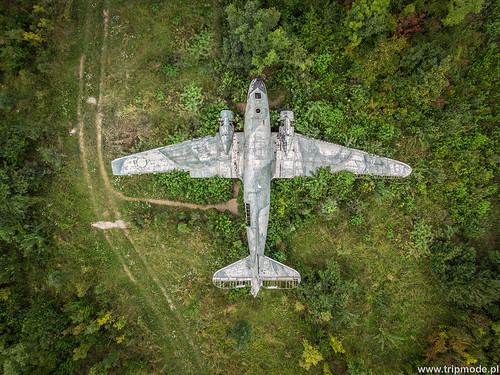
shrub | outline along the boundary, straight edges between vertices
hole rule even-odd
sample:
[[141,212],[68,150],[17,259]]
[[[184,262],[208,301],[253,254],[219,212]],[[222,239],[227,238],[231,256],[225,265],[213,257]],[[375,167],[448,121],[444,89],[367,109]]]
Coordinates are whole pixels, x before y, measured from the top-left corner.
[[189,53],[195,61],[203,60],[209,57],[211,52],[213,40],[211,32],[206,31],[202,31],[199,33],[194,35],[190,40],[188,49]]
[[354,226],[358,226],[362,225],[364,221],[364,216],[363,218],[362,214],[353,214],[349,219],[349,223]]
[[314,320],[324,323],[333,323],[337,325],[341,324],[347,320],[349,315],[346,309],[351,296],[357,289],[357,282],[354,280],[349,280],[342,277],[340,273],[340,265],[333,259],[328,261],[326,270],[320,270],[314,275],[312,279],[305,279],[299,286],[299,290],[306,300]]
[[331,215],[338,211],[338,206],[337,201],[329,197],[324,202],[321,207],[321,213],[325,215]]
[[191,84],[186,87],[181,95],[182,106],[186,111],[191,112],[198,112],[203,104],[204,100],[202,94],[202,88],[193,84]]
[[432,248],[431,263],[431,267],[436,278],[446,299],[451,302],[462,308],[482,308],[487,306],[500,300],[500,278],[488,269],[482,269],[477,265],[476,252],[474,248],[463,244],[454,244],[448,241],[447,242],[437,241]]
[[175,170],[169,173],[156,174],[154,178],[154,185],[156,189],[177,200],[183,200],[199,204],[214,204],[224,202],[228,200],[232,197],[232,180],[216,176],[208,178],[198,179],[191,178],[188,172],[180,171]]
[[432,226],[425,224],[424,220],[419,220],[414,226],[414,228],[410,235],[412,241],[410,251],[411,255],[417,258],[431,254],[430,253],[430,247],[434,238],[432,231]]
[[266,69],[286,62],[304,68],[306,63],[306,53],[299,40],[286,32],[282,27],[278,25],[281,15],[280,11],[275,8],[260,9],[257,1],[248,1],[242,10],[238,9],[233,3],[226,8],[227,19],[229,26],[229,32],[223,40],[223,59],[227,66],[234,69],[249,70],[253,68],[253,74],[261,74]]
[[302,358],[299,363],[301,367],[305,368],[306,370],[310,370],[311,365],[315,365],[324,359],[319,350],[319,346],[315,345],[311,345],[305,338],[303,342],[304,349],[302,354]]
[[231,334],[231,338],[233,338],[236,342],[236,348],[240,350],[246,350],[250,341],[251,341],[253,337],[252,328],[248,320],[238,320],[235,324]]
[[221,110],[227,109],[227,104],[222,101],[217,101],[217,102],[204,105],[200,112],[200,118],[199,120],[200,126],[195,133],[197,136],[201,137],[209,135],[213,135],[218,132],[219,128],[219,118]]
[[356,357],[352,358],[350,358],[348,362],[348,371],[350,375],[372,375],[373,373],[370,369],[365,366],[363,359]]
[[160,71],[168,77],[173,77],[177,75],[178,74],[178,70],[173,64],[167,63],[163,63],[161,66]]

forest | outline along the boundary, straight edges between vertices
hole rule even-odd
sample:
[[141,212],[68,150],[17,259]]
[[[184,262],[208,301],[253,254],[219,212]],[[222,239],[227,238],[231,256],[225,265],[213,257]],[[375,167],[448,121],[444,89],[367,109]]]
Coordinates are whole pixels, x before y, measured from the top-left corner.
[[[0,371],[4,374],[335,374],[361,375],[438,373],[445,366],[491,369],[500,364],[499,145],[500,3],[493,0],[197,0],[15,0],[0,2]],[[243,130],[244,108],[249,82],[257,76],[265,81],[272,109],[293,108],[297,133],[403,161],[414,169],[409,178],[391,179],[321,169],[311,177],[273,180],[266,255],[300,271],[302,283],[294,290],[262,290],[254,300],[248,289],[219,290],[210,281],[215,270],[248,255],[241,182],[223,178],[191,179],[187,172],[134,176],[112,176],[110,162],[117,157],[216,133],[221,109],[232,109],[236,116],[236,131]],[[239,214],[204,208],[231,200],[236,191]],[[122,228],[99,230],[92,223],[121,220],[127,224]],[[279,113],[271,110],[271,129],[277,132]],[[172,201],[199,205],[194,208],[164,203]]]

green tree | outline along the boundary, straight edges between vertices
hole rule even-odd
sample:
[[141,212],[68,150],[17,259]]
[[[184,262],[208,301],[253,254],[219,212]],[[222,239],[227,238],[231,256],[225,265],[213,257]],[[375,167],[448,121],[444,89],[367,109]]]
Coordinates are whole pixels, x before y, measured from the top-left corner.
[[305,338],[303,341],[304,350],[303,351],[301,360],[299,362],[300,366],[308,370],[310,369],[311,365],[315,365],[322,361],[323,357],[319,350],[319,345],[311,345]]
[[13,93],[6,90],[2,90],[4,91],[0,91],[0,109],[6,110],[8,111],[12,109],[16,104],[18,100],[17,96]]
[[432,248],[431,261],[431,267],[444,295],[446,299],[462,308],[469,308],[473,307],[480,308],[485,307],[500,300],[500,279],[497,274],[493,274],[491,270],[477,265],[476,251],[473,247],[467,246],[462,243],[454,244],[449,241],[437,241]]
[[453,67],[453,60],[451,56],[448,56],[441,61],[438,66],[433,66],[430,70],[424,71],[420,70],[417,74],[413,75],[409,81],[410,85],[406,88],[412,103],[422,109],[429,109],[442,92],[445,87],[450,83],[447,77]]
[[246,350],[250,341],[251,341],[253,337],[252,328],[248,320],[238,320],[235,324],[232,331],[231,336],[236,342],[237,349],[242,350]]
[[448,14],[445,19],[442,20],[443,24],[450,26],[456,25],[462,22],[466,17],[470,13],[479,13],[481,10],[485,0],[450,0],[448,4]]
[[233,69],[252,70],[252,74],[261,74],[264,69],[280,64],[289,63],[305,68],[306,62],[306,56],[305,51],[297,39],[287,34],[279,24],[281,13],[276,8],[260,9],[258,1],[248,1],[243,10],[239,9],[233,3],[226,8],[227,19],[229,26],[229,31],[223,41],[223,58],[228,67]]
[[302,282],[299,287],[307,302],[309,308],[315,320],[324,323],[332,323],[339,324],[349,319],[350,313],[346,310],[350,297],[357,289],[357,282],[354,280],[348,280],[342,277],[340,271],[340,266],[334,259],[330,259],[325,270],[319,270],[313,279],[307,279]]
[[348,371],[350,375],[372,375],[373,373],[371,369],[367,368],[363,360],[364,359],[362,359],[358,357],[353,357],[355,358],[350,358],[348,362]]
[[344,21],[344,25],[347,31],[348,38],[351,42],[349,47],[353,48],[357,47],[363,40],[386,31],[388,26],[387,18],[390,16],[388,6],[389,8],[389,0],[376,0],[372,1],[364,0],[356,0],[353,4]]
[[0,240],[9,242],[13,240],[13,237],[17,230],[18,225],[25,219],[30,205],[30,199],[28,195],[28,191],[29,185],[28,178],[12,168],[4,168],[0,170]]

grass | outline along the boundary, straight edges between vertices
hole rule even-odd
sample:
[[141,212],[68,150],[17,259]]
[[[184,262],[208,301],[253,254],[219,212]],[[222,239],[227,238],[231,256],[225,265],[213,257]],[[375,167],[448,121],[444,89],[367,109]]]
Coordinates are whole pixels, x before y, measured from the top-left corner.
[[[405,220],[392,214],[391,199],[386,199],[383,203],[373,204],[363,213],[365,220],[361,227],[350,225],[347,217],[339,215],[330,220],[320,217],[313,223],[303,229],[292,244],[292,262],[297,262],[306,269],[323,268],[326,260],[333,257],[341,264],[345,277],[354,278],[357,282],[359,287],[357,295],[351,300],[348,310],[355,315],[351,320],[351,324],[338,330],[335,335],[341,339],[348,356],[358,356],[364,359],[366,364],[377,374],[396,373],[402,363],[406,363],[421,352],[422,337],[431,331],[434,325],[444,321],[449,314],[448,307],[437,290],[429,269],[426,259],[416,259],[408,255],[405,245],[402,224]],[[388,228],[393,228],[395,234],[393,238],[387,239]]]
[[[83,273],[70,287],[81,294],[98,292],[100,296],[111,295],[115,314],[126,316],[134,328],[125,338],[124,345],[138,346],[157,371],[176,371],[180,373],[225,373],[232,372],[255,373],[282,368],[284,359],[286,372],[296,372],[302,342],[297,333],[298,316],[293,310],[293,298],[274,291],[263,291],[257,301],[247,297],[237,301],[228,299],[229,293],[215,289],[211,283],[211,276],[217,266],[214,262],[216,249],[203,221],[196,222],[188,234],[178,230],[176,217],[182,209],[162,207],[150,207],[148,203],[119,201],[106,187],[100,172],[97,148],[96,116],[99,107],[86,101],[90,97],[98,98],[102,86],[105,143],[113,133],[120,132],[119,121],[124,118],[135,126],[135,119],[146,128],[161,128],[162,122],[182,114],[154,98],[150,93],[167,87],[170,83],[154,69],[141,69],[147,60],[163,59],[164,53],[155,49],[158,35],[166,32],[165,19],[154,19],[152,36],[146,32],[150,11],[137,4],[132,8],[113,4],[109,6],[109,43],[106,48],[104,85],[100,86],[103,21],[103,6],[92,7],[82,3],[88,17],[80,20],[84,35],[73,47],[85,55],[81,97],[76,94],[81,110],[81,118],[76,118],[76,105],[74,125],[82,121],[84,133],[85,159],[78,153],[78,136],[60,135],[66,157],[64,170],[54,178],[39,205],[47,205],[47,219],[56,224],[57,251],[60,255],[59,268]],[[118,229],[102,231],[89,226],[93,222],[101,220],[114,221],[120,216],[148,216],[152,218],[159,213],[168,218],[165,225],[155,225],[153,220],[125,231]],[[187,82],[195,81],[207,90],[207,98],[216,96],[210,75],[192,67],[179,73],[167,95],[178,95]],[[244,316],[252,323],[254,338],[246,352],[238,352],[229,336],[233,323]],[[69,66],[61,80],[75,84],[74,72],[78,70],[79,52],[65,62]],[[152,186],[147,178],[137,179],[138,187],[131,193],[151,196]],[[109,161],[116,156],[117,149],[108,142],[104,144],[105,167],[109,174]],[[177,37],[188,38],[195,30],[189,15]],[[165,49],[174,47],[168,32],[165,36]],[[120,60],[121,53],[129,51],[131,56]],[[184,9],[176,8],[178,13],[191,14]],[[156,51],[160,56],[149,56],[150,51]],[[142,103],[133,103],[138,95]],[[176,13],[174,4],[168,9]],[[129,35],[138,35],[136,40]],[[149,123],[152,118],[157,122]]]
[[[85,158],[82,160],[77,150],[78,145],[76,137],[63,139],[65,152],[67,156],[65,171],[54,179],[45,199],[50,210],[48,214],[59,228],[57,232],[58,251],[61,255],[61,266],[65,269],[82,270],[97,277],[102,288],[112,294],[115,301],[116,309],[124,311],[129,318],[135,320],[143,338],[138,340],[132,335],[126,338],[125,345],[141,345],[147,357],[156,357],[148,352],[156,352],[157,369],[167,368],[184,373],[196,373],[203,372],[204,364],[195,345],[191,340],[189,331],[175,310],[172,310],[161,289],[168,279],[173,278],[172,274],[153,270],[139,247],[133,242],[132,237],[120,230],[100,231],[90,227],[91,223],[100,220],[116,220],[118,215],[115,198],[105,187],[100,171],[96,146],[97,134],[95,124],[98,106],[85,103],[88,96],[99,97],[100,58],[102,35],[102,7],[88,7],[88,27],[83,27],[87,33],[81,42],[85,61],[80,101],[81,117],[75,120],[82,123],[84,131]],[[77,293],[92,293],[85,284],[85,277],[81,276],[76,284]],[[146,343],[152,343],[148,350]],[[183,248],[189,252],[189,246]],[[128,277],[128,273],[135,276]]]

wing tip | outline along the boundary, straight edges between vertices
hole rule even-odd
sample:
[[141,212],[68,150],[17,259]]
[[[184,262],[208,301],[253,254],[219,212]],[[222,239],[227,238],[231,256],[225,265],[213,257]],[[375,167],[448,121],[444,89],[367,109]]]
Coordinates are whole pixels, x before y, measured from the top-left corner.
[[408,165],[404,163],[403,164],[403,173],[402,177],[404,178],[409,176],[412,172],[412,168]]
[[125,161],[125,158],[120,158],[112,161],[111,165],[112,167],[112,171],[113,175],[122,175],[122,168]]

